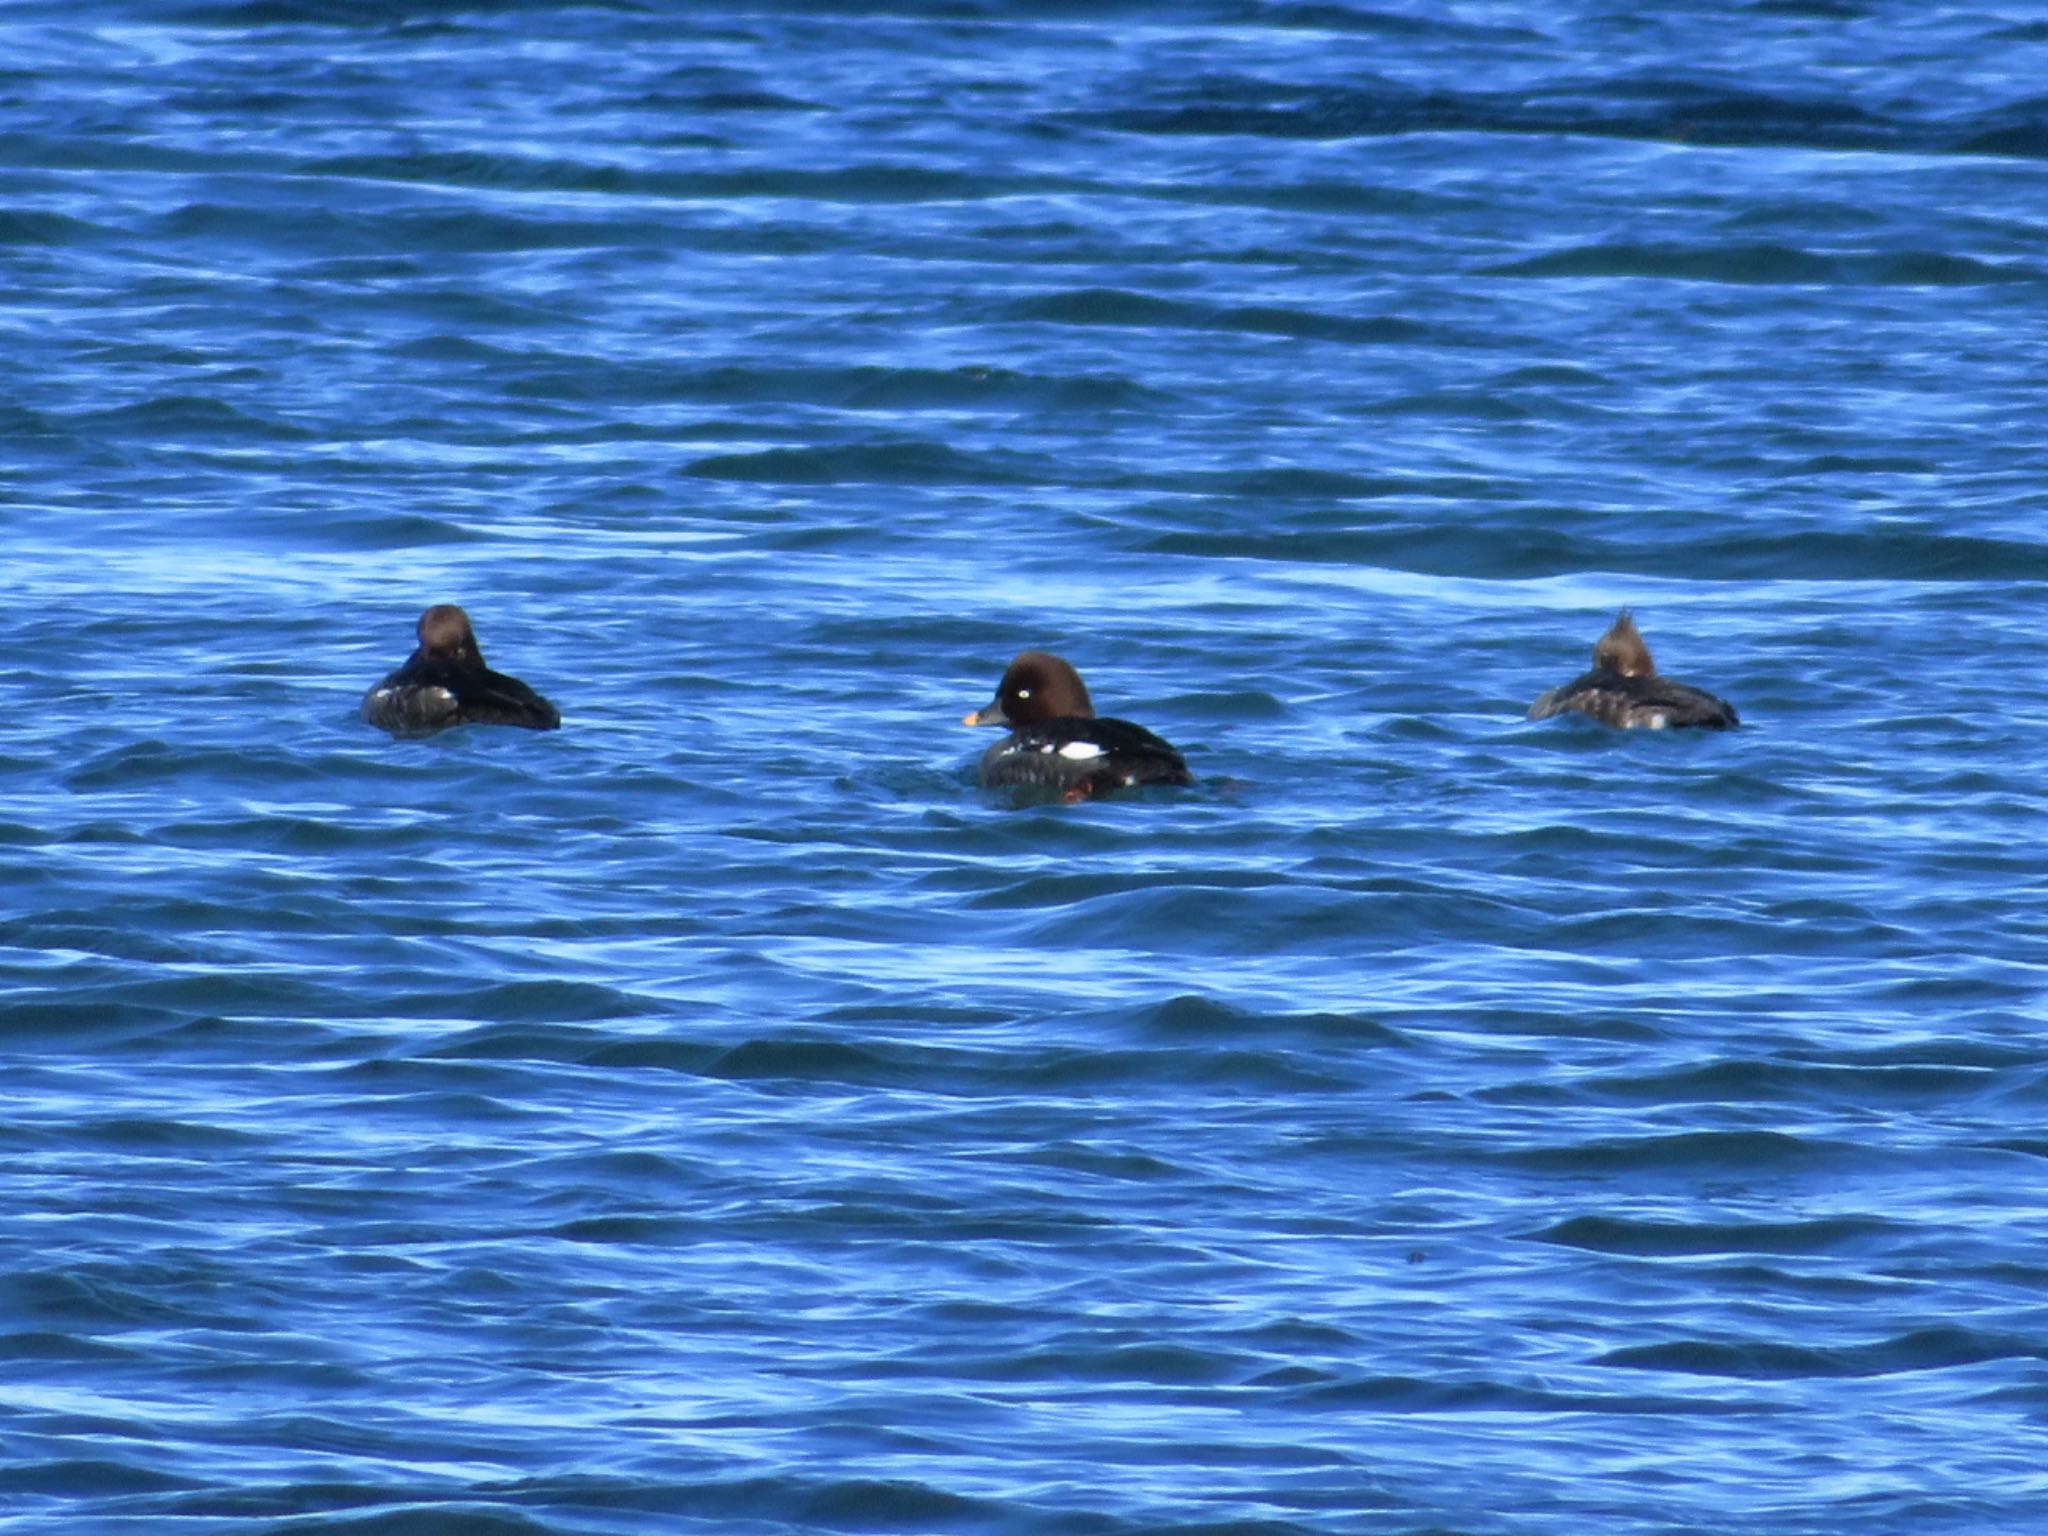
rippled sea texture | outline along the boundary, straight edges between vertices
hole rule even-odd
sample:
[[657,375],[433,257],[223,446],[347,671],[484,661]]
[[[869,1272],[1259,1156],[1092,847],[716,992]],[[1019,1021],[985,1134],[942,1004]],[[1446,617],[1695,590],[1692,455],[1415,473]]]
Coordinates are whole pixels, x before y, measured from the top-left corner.
[[[1302,5],[676,6],[13,3],[0,16],[0,666],[9,716],[0,744],[0,1527],[10,1532],[1429,1533],[2020,1533],[2048,1527],[2048,1046],[2043,1037],[2048,415],[2048,22],[2021,4]],[[1026,645],[1071,656],[1102,706],[1174,740],[1202,783],[1078,806],[1018,805],[974,787],[969,711]],[[566,728],[386,741],[354,713],[430,601],[466,604],[489,659],[555,699]],[[1625,732],[1521,717],[1628,604],[1665,669],[1737,702],[1739,732]]]

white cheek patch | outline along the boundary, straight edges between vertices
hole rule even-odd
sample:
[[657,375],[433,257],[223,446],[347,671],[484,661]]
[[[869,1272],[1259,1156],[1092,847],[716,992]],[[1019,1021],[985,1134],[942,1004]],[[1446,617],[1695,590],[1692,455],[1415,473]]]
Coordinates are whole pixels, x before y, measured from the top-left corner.
[[1060,756],[1073,760],[1088,760],[1104,756],[1104,750],[1098,743],[1082,740],[1073,740],[1062,745],[1057,749]]

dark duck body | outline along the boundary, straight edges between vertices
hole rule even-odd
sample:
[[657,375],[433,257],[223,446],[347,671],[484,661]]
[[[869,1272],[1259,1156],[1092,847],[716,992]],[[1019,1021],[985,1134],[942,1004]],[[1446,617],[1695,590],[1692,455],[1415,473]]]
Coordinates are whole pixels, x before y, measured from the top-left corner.
[[1736,710],[1728,702],[1702,690],[1657,674],[1648,648],[1636,628],[1632,616],[1625,610],[1594,647],[1593,669],[1564,686],[1545,692],[1529,707],[1528,718],[1535,721],[1568,712],[1581,712],[1612,727],[1729,729],[1740,723]]
[[1063,659],[1039,650],[1019,654],[1005,672],[993,703],[964,717],[966,725],[1007,724],[1011,734],[984,751],[979,764],[980,783],[986,788],[1047,788],[1074,802],[1107,791],[1145,784],[1189,785],[1194,782],[1180,753],[1156,734],[1125,720],[1096,717],[1087,689],[1075,669]]
[[421,736],[463,723],[509,725],[546,731],[559,727],[560,715],[551,703],[520,680],[487,668],[464,610],[451,604],[427,608],[417,624],[418,647],[407,661],[367,691],[361,707],[364,721],[399,736]]

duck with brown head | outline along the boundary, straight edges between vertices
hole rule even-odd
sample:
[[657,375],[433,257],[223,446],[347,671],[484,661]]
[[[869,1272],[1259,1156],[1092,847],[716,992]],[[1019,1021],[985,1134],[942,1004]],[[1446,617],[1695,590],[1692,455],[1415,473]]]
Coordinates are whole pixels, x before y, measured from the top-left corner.
[[561,721],[556,707],[520,680],[487,668],[465,611],[456,605],[444,604],[428,608],[417,623],[418,647],[404,664],[370,689],[363,700],[361,715],[367,723],[400,736],[422,736],[462,723],[501,724],[539,730],[557,729]]
[[984,751],[979,764],[980,783],[987,788],[1045,788],[1072,802],[1111,790],[1146,784],[1190,785],[1194,782],[1180,753],[1157,735],[1128,721],[1096,716],[1085,684],[1070,663],[1047,652],[1032,650],[1017,655],[1004,674],[992,703],[963,717],[965,725],[1007,725],[1011,734]]
[[1568,712],[1580,712],[1611,726],[1643,728],[1730,728],[1740,723],[1735,707],[1714,695],[1657,674],[1648,647],[1625,609],[1593,648],[1593,669],[1567,684],[1544,693],[1530,707],[1527,718],[1535,721]]

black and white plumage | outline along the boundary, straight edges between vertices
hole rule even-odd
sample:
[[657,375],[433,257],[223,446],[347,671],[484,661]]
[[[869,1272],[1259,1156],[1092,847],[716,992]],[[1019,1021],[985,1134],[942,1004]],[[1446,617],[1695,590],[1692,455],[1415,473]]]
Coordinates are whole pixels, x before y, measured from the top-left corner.
[[1180,753],[1156,734],[1125,720],[1096,717],[1087,689],[1075,669],[1062,658],[1040,651],[1024,651],[1011,662],[990,705],[963,718],[967,725],[1007,724],[1011,734],[985,751],[979,763],[980,783],[988,788],[1041,787],[1056,790],[1068,801],[1142,784],[1190,785],[1194,782]]
[[465,612],[455,604],[428,607],[417,624],[418,647],[408,660],[366,692],[360,711],[365,722],[399,736],[422,736],[462,723],[509,725],[538,730],[557,729],[561,719],[554,705],[520,680],[487,668]]
[[1538,720],[1568,712],[1580,712],[1611,726],[1627,728],[1730,728],[1740,724],[1737,712],[1725,699],[1657,674],[1650,653],[1629,612],[1623,611],[1594,647],[1593,669],[1563,686],[1545,692],[1529,708],[1528,719]]

